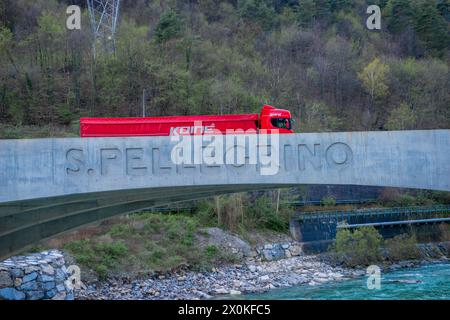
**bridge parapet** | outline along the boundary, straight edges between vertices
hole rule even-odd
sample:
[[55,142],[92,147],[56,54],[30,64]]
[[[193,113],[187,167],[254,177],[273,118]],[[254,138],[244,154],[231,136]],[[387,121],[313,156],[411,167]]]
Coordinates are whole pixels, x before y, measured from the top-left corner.
[[[252,185],[333,184],[345,184],[399,187],[450,191],[450,130],[430,130],[425,131],[311,133],[279,136],[279,141],[268,141],[270,158],[264,164],[259,156],[257,163],[251,163],[249,143],[242,149],[246,164],[207,164],[203,162],[196,164],[175,164],[171,157],[178,144],[167,137],[118,138],[6,140],[0,141],[0,202],[4,202],[78,194],[121,190],[169,187],[241,184]],[[231,153],[240,154],[236,139],[230,141],[223,152],[225,159]],[[276,168],[268,174],[262,174],[265,167]]]

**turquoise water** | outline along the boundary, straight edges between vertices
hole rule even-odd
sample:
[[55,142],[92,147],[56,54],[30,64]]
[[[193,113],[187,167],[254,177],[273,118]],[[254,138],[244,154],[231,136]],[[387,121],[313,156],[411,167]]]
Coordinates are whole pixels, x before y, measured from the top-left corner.
[[245,295],[240,298],[245,299],[286,299],[295,300],[310,299],[317,300],[326,299],[377,300],[382,299],[386,300],[415,299],[450,299],[450,264],[433,264],[412,269],[408,269],[386,273],[381,275],[381,288],[370,290],[367,287],[367,277],[363,277],[356,279],[348,280],[315,286],[303,285],[290,288],[274,289],[266,293]]

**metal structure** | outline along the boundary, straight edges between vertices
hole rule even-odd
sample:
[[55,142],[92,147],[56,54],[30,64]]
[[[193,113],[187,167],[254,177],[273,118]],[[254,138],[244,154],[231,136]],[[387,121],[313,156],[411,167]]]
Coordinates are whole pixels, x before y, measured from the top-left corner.
[[304,252],[314,253],[326,251],[335,238],[339,229],[354,229],[371,226],[377,229],[380,234],[386,239],[392,238],[397,235],[414,232],[412,230],[422,236],[439,237],[440,233],[439,228],[436,229],[436,225],[443,223],[450,223],[450,205],[439,205],[437,206],[403,207],[393,208],[375,208],[340,211],[302,212],[294,216],[290,223],[290,231],[294,239],[303,243],[303,248]]
[[94,42],[93,46],[94,52],[94,57],[96,54],[96,48],[98,41],[102,44],[104,49],[109,52],[115,52],[116,42],[115,36],[116,36],[117,27],[120,5],[120,0],[87,0],[87,4],[91,22],[91,26],[94,38]]
[[332,222],[336,224],[345,221],[349,223],[359,224],[362,223],[376,223],[388,221],[408,220],[404,218],[409,216],[409,220],[425,218],[439,218],[443,215],[450,215],[450,205],[437,205],[433,206],[423,206],[403,207],[381,208],[372,208],[364,209],[328,211],[304,212],[300,212],[295,215],[294,219],[305,221],[309,221],[314,220],[318,222]]

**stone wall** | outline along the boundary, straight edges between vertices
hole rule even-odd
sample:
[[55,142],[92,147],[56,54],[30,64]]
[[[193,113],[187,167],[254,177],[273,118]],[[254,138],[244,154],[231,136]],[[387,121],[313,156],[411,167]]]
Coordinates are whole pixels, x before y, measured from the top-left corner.
[[54,250],[23,256],[15,256],[0,263],[0,300],[36,300],[41,299],[64,300],[74,300],[72,287],[68,279],[69,277],[65,264],[65,260],[63,254],[59,251]]
[[271,261],[283,259],[301,255],[303,252],[302,245],[297,242],[288,242],[284,243],[279,243],[265,244],[264,246],[260,246],[256,248],[256,252],[263,261]]

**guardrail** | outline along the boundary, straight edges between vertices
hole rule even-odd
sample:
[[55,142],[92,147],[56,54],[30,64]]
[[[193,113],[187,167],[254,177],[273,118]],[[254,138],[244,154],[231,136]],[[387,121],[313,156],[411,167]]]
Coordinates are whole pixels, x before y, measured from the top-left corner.
[[450,214],[450,205],[437,205],[435,206],[424,206],[404,207],[382,208],[377,208],[361,209],[342,211],[339,210],[333,211],[303,212],[295,214],[293,218],[304,221],[307,220],[312,220],[329,219],[341,221],[347,220],[356,217],[363,218],[361,219],[372,217],[381,218],[379,217],[387,218],[391,218],[396,215],[399,217],[407,215],[421,215],[425,214],[429,215],[438,214]]
[[337,225],[337,229],[351,229],[364,227],[368,227],[372,226],[375,227],[396,226],[405,225],[428,224],[432,224],[446,222],[450,222],[450,218],[431,218],[429,219],[407,220],[399,221],[381,222],[377,223],[373,223],[353,224],[347,225],[345,224]]
[[[338,205],[353,204],[371,203],[375,203],[379,200],[377,199],[336,199],[335,203]],[[293,206],[298,206],[317,205],[321,205],[323,204],[322,200],[298,200],[300,201],[295,201],[283,202],[283,204],[285,204]]]

